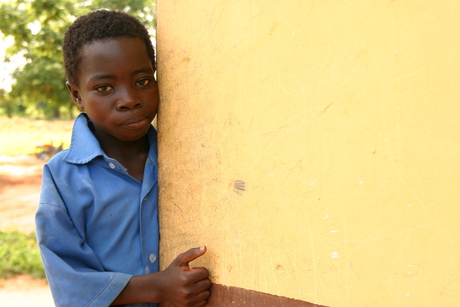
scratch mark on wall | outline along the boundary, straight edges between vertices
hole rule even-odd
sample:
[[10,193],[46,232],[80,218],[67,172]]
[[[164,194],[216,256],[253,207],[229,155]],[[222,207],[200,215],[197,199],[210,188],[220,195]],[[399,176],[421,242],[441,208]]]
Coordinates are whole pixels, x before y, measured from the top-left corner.
[[[280,87],[286,94],[291,95],[292,95],[292,93],[286,90],[282,83],[281,84],[280,75],[278,72],[277,76],[278,82],[280,86]],[[292,73],[291,75],[293,75]]]
[[244,181],[240,180],[235,180],[234,183],[234,190],[237,194],[241,196],[243,195],[242,192],[245,191],[246,191],[246,183]]
[[301,164],[302,160],[300,160],[296,162],[289,170],[285,176],[285,177],[282,183],[281,182],[281,186],[284,186],[285,183],[290,176],[291,174],[294,170],[295,169]]
[[321,113],[321,114],[325,113],[334,102],[332,102],[326,106]]

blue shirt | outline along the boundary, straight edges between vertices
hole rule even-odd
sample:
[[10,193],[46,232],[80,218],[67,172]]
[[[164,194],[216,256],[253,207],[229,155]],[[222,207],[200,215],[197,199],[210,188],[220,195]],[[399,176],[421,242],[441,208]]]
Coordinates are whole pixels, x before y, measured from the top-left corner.
[[[81,114],[76,119],[72,133],[72,140],[70,148],[57,154],[44,166],[40,202],[36,217],[37,237],[47,277],[56,306],[109,306],[124,288],[133,275],[141,275],[158,271],[158,251],[159,237],[157,203],[157,149],[155,128],[149,127],[148,136],[150,146],[142,183],[129,175],[123,165],[105,155],[89,126],[86,114]],[[155,304],[134,304],[130,306],[158,306]]]

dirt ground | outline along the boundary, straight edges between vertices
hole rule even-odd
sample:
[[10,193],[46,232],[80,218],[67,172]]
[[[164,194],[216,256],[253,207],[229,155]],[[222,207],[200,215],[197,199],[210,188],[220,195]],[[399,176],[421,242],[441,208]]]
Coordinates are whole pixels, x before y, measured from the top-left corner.
[[[23,232],[29,233],[35,230],[34,217],[39,200],[39,195],[41,180],[41,172],[44,162],[33,156],[22,156],[18,157],[0,156],[0,229],[17,229]],[[46,281],[42,280],[35,280],[29,277],[21,275],[5,280],[0,280],[0,305],[22,307],[28,306],[45,307],[54,306],[50,291]]]

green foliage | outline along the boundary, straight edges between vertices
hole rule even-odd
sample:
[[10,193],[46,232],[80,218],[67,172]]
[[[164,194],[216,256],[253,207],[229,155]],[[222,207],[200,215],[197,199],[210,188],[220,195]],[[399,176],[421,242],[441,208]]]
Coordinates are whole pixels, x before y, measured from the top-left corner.
[[43,56],[41,57],[35,57],[20,70],[17,70],[12,76],[17,80],[10,94],[15,99],[19,101],[35,101],[34,109],[39,117],[50,118],[57,118],[61,117],[60,107],[65,103],[70,109],[73,105],[69,99],[69,95],[65,83],[65,75],[62,68],[62,64],[58,62],[53,58]]
[[27,274],[35,278],[45,278],[44,271],[37,243],[36,244],[35,234],[25,234],[15,230],[11,231],[0,231],[0,278],[5,278],[20,274]]
[[6,37],[11,35],[14,39],[14,43],[6,52],[6,61],[13,55],[22,53],[28,64],[16,70],[13,76],[16,80],[11,92],[6,95],[0,96],[0,107],[7,108],[6,113],[18,115],[22,109],[30,110],[23,112],[27,115],[33,114],[43,118],[58,118],[63,117],[63,111],[67,118],[72,116],[74,105],[71,101],[65,83],[65,75],[62,62],[61,47],[63,36],[67,28],[77,17],[94,10],[103,8],[123,10],[137,17],[151,30],[156,27],[155,8],[156,0],[92,0],[83,2],[75,0],[12,0],[0,3],[0,31]]

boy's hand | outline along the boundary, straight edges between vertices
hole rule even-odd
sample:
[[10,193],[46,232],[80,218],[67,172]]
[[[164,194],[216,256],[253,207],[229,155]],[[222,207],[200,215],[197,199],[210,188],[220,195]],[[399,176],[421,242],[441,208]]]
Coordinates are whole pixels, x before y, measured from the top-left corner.
[[190,268],[188,263],[202,256],[206,251],[206,247],[189,249],[187,252],[181,254],[171,263],[169,267],[160,273],[162,276],[162,285],[161,285],[163,296],[162,301],[168,301],[172,303],[176,306],[191,306],[198,307],[205,306],[210,295],[211,282],[208,278],[209,274],[207,269],[202,267],[196,268]]

